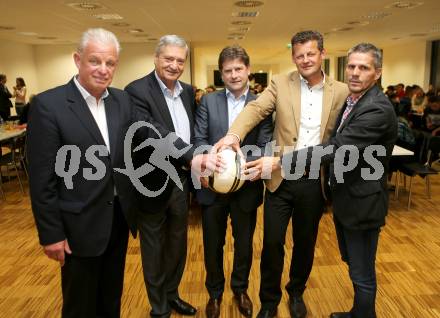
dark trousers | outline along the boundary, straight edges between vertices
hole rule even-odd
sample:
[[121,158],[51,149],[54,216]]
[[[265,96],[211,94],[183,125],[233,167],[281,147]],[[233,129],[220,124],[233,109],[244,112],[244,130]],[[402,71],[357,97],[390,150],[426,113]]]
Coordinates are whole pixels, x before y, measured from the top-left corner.
[[350,277],[352,281],[354,289],[354,299],[353,306],[351,310],[352,317],[357,318],[376,318],[375,307],[375,300],[377,288],[375,268],[375,259],[380,229],[358,230],[353,230],[345,228],[335,217],[334,220],[342,260],[348,264]]
[[232,233],[234,240],[234,251],[233,266],[231,278],[231,288],[235,294],[247,291],[248,285],[248,279],[252,263],[253,249],[252,250],[253,236],[256,224],[256,217],[257,213],[256,209],[249,211],[242,210],[236,200],[230,200],[228,196],[218,196],[213,204],[206,206],[202,206],[202,220],[203,234],[204,254],[206,274],[206,280],[205,285],[211,298],[218,298],[223,294],[225,281],[223,263],[225,239],[227,227],[228,215],[231,217]]
[[138,217],[138,225],[140,236],[141,251],[144,279],[150,304],[152,308],[150,314],[155,317],[166,317],[170,316],[171,310],[169,306],[168,301],[178,298],[178,287],[180,283],[186,263],[187,245],[188,207],[188,182],[186,177],[182,177],[183,191],[174,184],[168,199],[164,203],[163,207],[154,212],[142,211]]
[[290,296],[301,296],[306,288],[306,283],[312,268],[314,256],[314,252],[319,223],[322,215],[324,202],[321,190],[320,180],[311,180],[302,178],[298,180],[283,180],[278,189],[273,193],[266,191],[264,210],[264,232],[263,247],[261,259],[261,275],[260,298],[263,309],[272,309],[278,306],[282,295],[280,286],[284,259],[284,247],[286,232],[290,219],[292,220],[293,249],[289,277],[289,283],[285,286]]
[[95,257],[78,257],[74,255],[66,254],[65,264],[61,269],[61,276],[63,300],[62,317],[83,318],[109,317],[113,318],[120,317],[121,298],[122,294],[126,252],[128,241],[128,226],[120,207],[119,201],[115,198],[114,207],[114,214],[111,234],[107,248],[102,255]]

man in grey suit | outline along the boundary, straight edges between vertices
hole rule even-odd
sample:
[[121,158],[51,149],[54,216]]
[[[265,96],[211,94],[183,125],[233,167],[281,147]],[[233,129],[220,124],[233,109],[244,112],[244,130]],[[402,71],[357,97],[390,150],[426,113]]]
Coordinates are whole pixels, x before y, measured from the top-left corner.
[[[234,238],[234,260],[231,281],[231,287],[240,312],[247,317],[252,317],[252,302],[247,294],[248,278],[252,262],[252,243],[256,222],[257,208],[262,203],[263,191],[263,182],[259,180],[255,182],[247,181],[239,191],[229,194],[217,194],[206,188],[197,191],[197,198],[202,207],[202,218],[205,266],[207,274],[205,284],[211,297],[206,307],[206,314],[208,318],[219,317],[221,303],[225,280],[223,268],[223,251],[227,226],[228,214],[231,218],[232,230]],[[247,102],[254,100],[256,96],[249,92],[248,77],[250,73],[250,65],[249,56],[241,46],[230,46],[223,49],[220,54],[218,63],[222,78],[226,88],[204,96],[197,108],[195,123],[195,145],[213,145],[225,135],[232,122],[241,111]],[[271,140],[273,130],[271,117],[268,117],[252,130],[243,141],[243,145],[257,145],[263,153],[265,144]],[[249,156],[247,160],[254,160],[258,158]]]

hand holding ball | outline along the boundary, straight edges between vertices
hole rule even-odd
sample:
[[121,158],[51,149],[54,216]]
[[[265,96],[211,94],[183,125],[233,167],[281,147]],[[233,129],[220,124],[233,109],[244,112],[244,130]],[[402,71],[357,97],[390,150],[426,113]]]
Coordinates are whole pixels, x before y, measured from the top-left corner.
[[243,185],[245,181],[242,177],[242,169],[245,162],[243,158],[239,156],[236,152],[230,149],[224,149],[220,154],[225,164],[224,167],[226,168],[219,172],[214,172],[211,176],[207,177],[208,181],[209,188],[215,192],[224,194],[233,192],[238,190]]

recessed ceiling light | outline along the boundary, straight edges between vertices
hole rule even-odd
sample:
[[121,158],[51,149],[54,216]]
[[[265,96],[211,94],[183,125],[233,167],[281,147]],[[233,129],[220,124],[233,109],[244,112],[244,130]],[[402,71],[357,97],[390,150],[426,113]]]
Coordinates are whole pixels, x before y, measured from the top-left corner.
[[248,18],[253,17],[257,17],[259,14],[259,12],[257,11],[253,12],[233,12],[232,15],[234,17]]
[[130,26],[130,24],[125,22],[115,22],[117,23],[112,23],[112,26],[119,27],[126,27]]
[[439,32],[440,30],[440,22],[439,24],[433,25],[433,26],[430,30],[430,32]]
[[401,1],[397,1],[385,7],[386,8],[406,9],[412,9],[416,7],[420,6],[424,3],[422,2],[413,2]]
[[54,40],[58,38],[51,36],[50,36],[39,36],[38,39],[45,40]]
[[353,27],[336,27],[338,28],[334,28],[331,30],[337,32],[340,31],[348,31],[353,30]]
[[17,34],[25,36],[34,36],[38,35],[37,33],[33,32],[17,32]]
[[120,20],[124,18],[118,14],[114,13],[111,13],[107,14],[96,14],[92,16],[100,20]]
[[0,26],[0,30],[14,30],[15,28],[16,27],[8,26]]
[[230,31],[246,32],[250,30],[250,27],[231,27],[227,29]]
[[96,10],[105,8],[104,6],[98,3],[88,2],[81,2],[77,3],[69,3],[66,5],[74,9],[79,10],[87,11],[92,10]]
[[348,25],[357,26],[364,26],[369,24],[369,22],[367,21],[351,21],[347,22]]
[[233,4],[236,6],[241,7],[248,7],[246,8],[252,7],[256,7],[260,6],[264,4],[264,2],[260,1],[249,0],[246,0],[242,1],[237,1]]
[[240,20],[236,21],[232,21],[231,24],[234,25],[248,25],[252,23],[251,21],[247,21]]
[[391,13],[385,12],[372,12],[366,15],[363,15],[362,18],[365,18],[373,20],[381,19],[391,15]]
[[145,32],[141,29],[131,29],[127,31],[130,33],[134,33],[132,34],[139,33]]

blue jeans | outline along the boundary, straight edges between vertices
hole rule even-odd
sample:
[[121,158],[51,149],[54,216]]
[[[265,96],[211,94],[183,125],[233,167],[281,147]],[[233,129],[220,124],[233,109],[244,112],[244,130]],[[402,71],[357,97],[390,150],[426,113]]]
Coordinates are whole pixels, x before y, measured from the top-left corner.
[[346,228],[334,217],[334,221],[342,260],[348,264],[350,277],[352,281],[354,289],[354,300],[351,312],[353,318],[376,318],[375,307],[375,300],[377,288],[375,268],[375,260],[380,228],[364,230],[354,230]]

